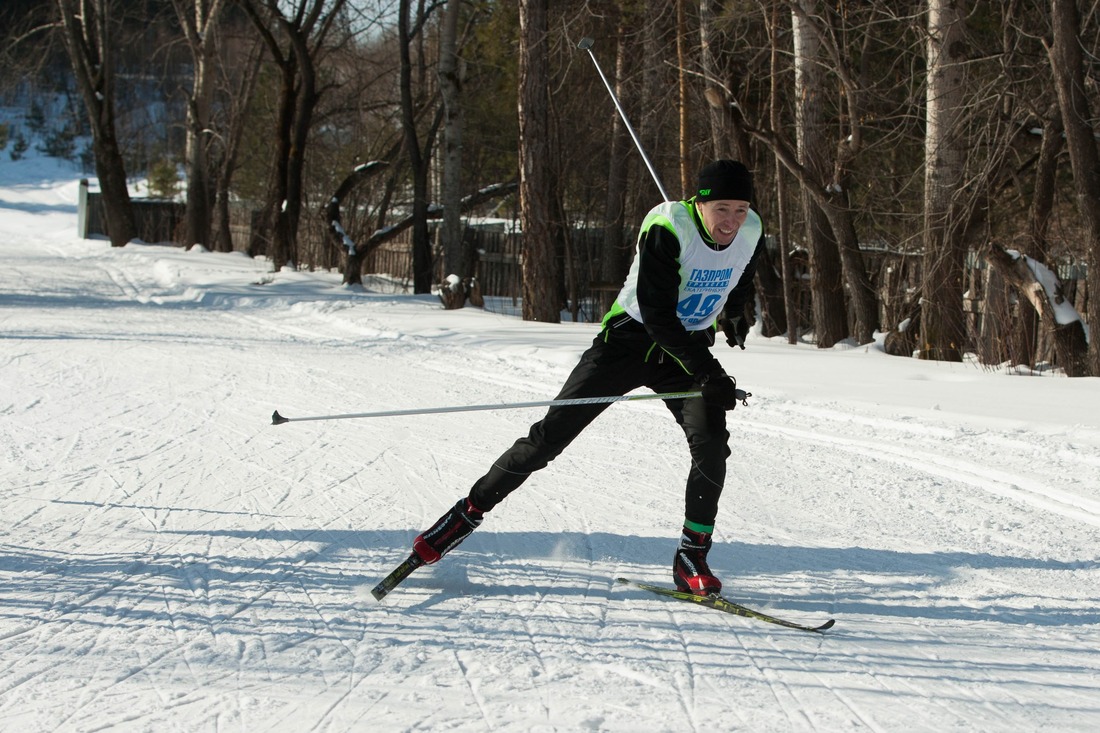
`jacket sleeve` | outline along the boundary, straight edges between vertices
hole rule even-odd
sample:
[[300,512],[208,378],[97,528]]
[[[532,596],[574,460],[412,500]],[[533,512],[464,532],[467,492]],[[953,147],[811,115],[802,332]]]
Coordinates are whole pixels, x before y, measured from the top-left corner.
[[639,251],[639,269],[637,289],[638,304],[647,333],[660,348],[675,359],[690,374],[708,371],[719,364],[705,343],[691,336],[681,322],[677,311],[680,283],[680,242],[670,229],[655,223],[644,234]]

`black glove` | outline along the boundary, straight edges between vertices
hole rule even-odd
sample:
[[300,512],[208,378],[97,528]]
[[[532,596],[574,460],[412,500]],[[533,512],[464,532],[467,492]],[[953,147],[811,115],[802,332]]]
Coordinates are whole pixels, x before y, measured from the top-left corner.
[[738,315],[731,318],[727,317],[720,318],[720,325],[726,337],[727,342],[730,347],[739,346],[743,351],[745,348],[745,341],[750,329],[750,324],[744,315]]
[[739,397],[735,379],[727,375],[721,367],[716,364],[711,368],[698,374],[696,382],[701,390],[703,399],[709,403],[721,407],[726,410],[732,410],[736,407]]

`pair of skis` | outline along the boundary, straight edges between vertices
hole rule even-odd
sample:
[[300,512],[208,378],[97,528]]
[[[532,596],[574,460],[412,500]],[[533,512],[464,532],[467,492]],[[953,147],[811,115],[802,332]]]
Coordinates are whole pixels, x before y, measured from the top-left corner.
[[[747,607],[716,594],[700,596],[675,589],[618,577],[616,582],[650,592],[660,596],[692,603],[735,615],[773,624],[790,629],[816,633],[822,633],[833,627],[835,620],[831,618],[819,625],[806,625],[790,621]],[[419,567],[425,563],[414,551],[371,591],[375,599],[380,601]]]

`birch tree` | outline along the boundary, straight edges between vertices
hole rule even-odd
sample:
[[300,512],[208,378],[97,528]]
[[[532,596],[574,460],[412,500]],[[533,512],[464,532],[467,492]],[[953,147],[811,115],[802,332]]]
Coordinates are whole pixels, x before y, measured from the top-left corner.
[[964,113],[965,15],[965,0],[929,0],[928,7],[926,48],[927,70],[926,86],[925,181],[923,221],[923,266],[920,359],[962,361],[966,330],[963,309],[963,272],[966,250],[960,213],[953,203],[964,182],[965,148],[961,122]]
[[[802,12],[792,11],[795,75],[796,123],[798,165],[811,180],[828,180],[828,143],[824,133],[824,90],[826,82],[822,73],[823,61],[820,41],[806,17],[816,13],[816,0],[798,0]],[[815,340],[818,348],[830,348],[848,335],[842,272],[836,243],[832,236],[827,217],[804,185],[801,198],[805,224],[805,239],[810,260],[810,277]]]
[[850,167],[863,149],[861,86],[850,70],[847,55],[836,42],[836,29],[826,25],[825,16],[809,16],[802,2],[792,4],[794,15],[802,21],[798,23],[798,34],[813,34],[828,64],[838,78],[843,106],[838,127],[843,133],[833,147],[834,153],[828,161],[831,165],[825,178],[810,182],[805,188],[828,222],[832,238],[836,245],[851,315],[850,335],[860,344],[870,343],[878,324],[877,301],[867,273],[859,243],[849,191],[853,183]]

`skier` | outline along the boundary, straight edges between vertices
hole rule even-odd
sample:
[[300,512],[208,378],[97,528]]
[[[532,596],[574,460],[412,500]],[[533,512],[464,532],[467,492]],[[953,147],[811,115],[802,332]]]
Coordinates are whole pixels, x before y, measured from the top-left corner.
[[[696,194],[687,200],[661,203],[650,211],[642,223],[634,260],[615,302],[602,321],[602,330],[578,362],[556,399],[565,399],[624,394],[644,385],[658,394],[700,390],[703,398],[671,399],[664,401],[685,434],[692,460],[685,491],[685,522],[672,566],[676,587],[700,596],[721,592],[721,583],[709,569],[707,558],[730,453],[725,413],[737,404],[736,384],[710,352],[719,324],[730,346],[743,346],[749,327],[743,309],[754,297],[753,276],[762,247],[762,225],[758,214],[749,207],[753,197],[752,175],[741,162],[719,159],[700,169]],[[481,524],[484,516],[536,471],[558,456],[609,404],[551,407],[542,420],[504,452],[461,500],[414,540],[413,551],[426,564],[436,563]]]

